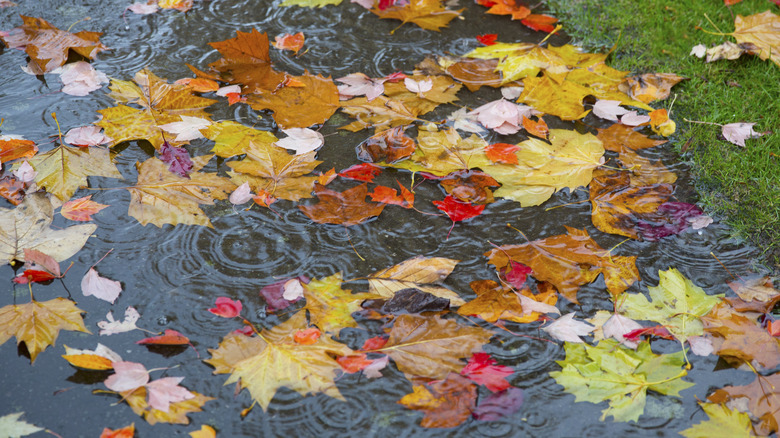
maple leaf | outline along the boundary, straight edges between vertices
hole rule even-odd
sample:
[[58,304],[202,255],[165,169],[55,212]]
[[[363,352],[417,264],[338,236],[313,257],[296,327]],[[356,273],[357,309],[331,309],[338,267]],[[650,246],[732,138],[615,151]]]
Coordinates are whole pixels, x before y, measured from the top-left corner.
[[603,100],[599,99],[593,106],[593,113],[599,117],[607,120],[618,121],[618,116],[628,113],[628,110],[619,106],[621,102],[617,100]]
[[633,98],[645,103],[649,103],[656,100],[664,99],[669,96],[672,87],[685,78],[676,75],[671,73],[650,73],[625,79],[619,88],[622,91]]
[[8,47],[22,49],[30,56],[31,60],[29,66],[35,75],[49,72],[62,65],[67,61],[70,50],[92,60],[100,51],[109,50],[99,40],[100,32],[81,31],[74,34],[69,32],[58,29],[44,19],[20,15],[23,21],[23,25],[12,30],[5,36],[0,37]]
[[549,132],[548,126],[541,116],[539,116],[538,121],[534,121],[523,115],[522,120],[522,124],[524,128],[529,134],[533,135],[542,139],[547,139]]
[[187,12],[192,8],[193,4],[193,0],[157,0],[159,8],[168,9],[175,9],[182,12]]
[[401,190],[401,195],[399,196],[396,190],[389,187],[381,186],[377,186],[369,195],[373,201],[388,204],[397,205],[409,209],[413,208],[414,200],[414,193],[413,193],[407,189],[396,180]]
[[562,341],[574,343],[582,343],[583,341],[579,336],[585,336],[594,330],[594,327],[589,324],[574,320],[575,311],[557,318],[551,325],[541,328],[554,338]]
[[499,61],[495,59],[474,59],[463,57],[458,58],[446,56],[441,56],[436,58],[426,58],[424,61],[417,65],[417,69],[421,70],[429,74],[446,74],[450,76],[473,92],[484,86],[496,88],[500,87],[503,82],[502,73],[496,70]]
[[459,373],[465,365],[461,358],[471,357],[472,354],[481,350],[481,346],[490,340],[492,333],[480,327],[459,325],[455,320],[446,320],[438,316],[426,316],[406,314],[397,317],[389,333],[389,338],[384,346],[371,351],[388,354],[394,361],[399,370],[406,374],[408,378],[423,377],[433,379],[444,379],[449,372]]
[[116,353],[104,345],[99,343],[94,350],[84,350],[74,349],[65,345],[66,354],[61,356],[65,359],[72,365],[78,368],[93,370],[109,370],[113,369],[113,362],[121,362],[122,358]]
[[87,147],[88,146],[96,146],[107,143],[109,143],[113,140],[104,135],[99,127],[91,125],[70,129],[63,138],[63,142],[75,146]]
[[204,361],[215,367],[214,374],[231,374],[225,384],[240,382],[240,387],[248,389],[252,397],[263,409],[267,409],[278,388],[287,387],[304,395],[311,393],[321,393],[342,400],[342,396],[334,381],[341,367],[334,357],[356,354],[344,344],[334,342],[329,336],[322,336],[313,344],[303,345],[294,341],[294,332],[307,328],[305,310],[297,313],[285,322],[270,330],[263,330],[256,338],[232,333],[224,337],[217,349],[210,349],[211,358]]
[[24,202],[14,209],[0,209],[0,256],[3,264],[8,263],[14,260],[25,261],[24,249],[36,249],[50,256],[59,262],[66,260],[78,252],[98,226],[91,224],[77,225],[61,229],[50,228],[53,218],[53,209],[50,201],[43,192],[26,195]]
[[305,71],[303,76],[294,77],[302,86],[286,86],[273,92],[268,92],[258,95],[254,94],[247,96],[247,101],[251,107],[257,110],[269,109],[274,112],[273,117],[277,124],[284,129],[293,128],[305,128],[312,125],[323,123],[329,119],[339,107],[338,89],[329,76],[312,75]]
[[413,385],[413,392],[402,397],[398,402],[410,409],[424,411],[425,415],[421,422],[421,426],[427,428],[451,428],[459,425],[469,418],[476,405],[477,393],[477,387],[467,379],[455,373],[449,373],[444,380],[429,383],[428,385]]
[[168,170],[176,175],[189,179],[189,173],[193,167],[193,162],[187,150],[183,148],[171,146],[166,140],[159,149],[160,155],[160,160],[169,165]]
[[91,195],[88,196],[68,201],[63,204],[60,212],[64,218],[76,221],[88,221],[92,220],[91,215],[95,214],[108,206],[91,200]]
[[324,144],[324,138],[322,134],[316,131],[306,128],[291,128],[283,131],[288,137],[275,142],[274,144],[279,147],[286,149],[294,150],[297,156],[298,155],[315,150]]
[[721,404],[700,402],[699,405],[709,418],[680,432],[680,435],[690,438],[709,438],[719,436],[733,438],[748,438],[755,437],[752,423],[750,418],[747,414],[731,409],[725,405]]
[[[104,428],[99,438],[133,438],[135,433],[135,429],[134,424],[121,428],[114,430],[108,428]],[[135,5],[140,4],[136,3]]]
[[780,383],[780,373],[775,373],[768,376],[758,375],[754,381],[747,385],[737,386],[727,386],[717,390],[706,398],[711,402],[721,404],[740,401],[747,403],[747,409],[752,417],[760,419],[755,428],[758,436],[767,436],[779,431],[780,413],[777,408],[780,401],[779,387]]
[[129,306],[126,308],[123,321],[116,321],[110,311],[106,316],[107,321],[99,321],[97,324],[100,329],[99,335],[109,335],[127,332],[137,329],[136,323],[140,316],[140,315],[135,308]]
[[382,172],[383,168],[369,163],[360,163],[338,172],[338,176],[345,178],[368,182],[373,182],[373,179]]
[[82,278],[81,287],[84,296],[89,296],[91,295],[109,302],[113,304],[118,297],[122,290],[121,283],[104,277],[100,277],[94,268],[90,268],[86,275]]
[[225,200],[236,187],[232,182],[214,173],[198,172],[211,159],[212,155],[193,157],[193,170],[188,179],[168,172],[166,163],[154,157],[148,159],[142,163],[136,163],[138,178],[136,185],[126,188],[132,193],[128,213],[143,225],[150,223],[160,227],[165,224],[178,224],[203,225],[211,228],[212,224],[198,205],[212,205],[215,199]]
[[112,363],[115,373],[108,377],[104,382],[105,386],[111,390],[117,392],[130,391],[136,389],[145,385],[149,382],[150,378],[149,374],[144,365],[139,363],[124,361]]
[[159,127],[167,132],[177,135],[173,142],[188,142],[195,139],[204,138],[204,137],[200,131],[206,128],[211,124],[211,121],[200,117],[194,117],[182,115],[180,121],[159,125]]
[[737,311],[731,306],[723,302],[714,306],[701,320],[704,331],[713,335],[713,352],[736,366],[740,366],[745,362],[754,363],[768,369],[774,368],[780,364],[780,343],[759,324],[755,318]]
[[764,135],[764,133],[760,133],[753,130],[753,126],[757,123],[734,123],[730,124],[722,125],[722,135],[730,142],[739,146],[745,147],[745,139],[758,138]]
[[282,36],[276,36],[273,44],[277,49],[284,50],[292,50],[296,55],[303,46],[305,38],[303,32],[298,32],[295,34],[286,34]]
[[313,279],[302,288],[306,299],[306,308],[309,312],[311,323],[326,333],[338,333],[341,328],[350,327],[356,327],[357,323],[353,318],[351,314],[356,311],[360,310],[362,302],[368,299],[378,298],[376,294],[367,293],[354,294],[349,290],[342,289],[342,275],[338,273],[319,280]]
[[576,296],[579,286],[593,282],[600,274],[604,274],[607,290],[615,297],[621,294],[632,284],[639,279],[639,273],[635,265],[636,257],[622,256],[614,256],[599,246],[589,235],[587,231],[566,227],[568,234],[553,236],[519,245],[505,245],[484,254],[500,273],[509,267],[511,261],[524,264],[532,269],[532,274],[537,280],[551,282],[565,298],[576,303]]
[[522,19],[521,23],[530,28],[534,30],[550,33],[554,31],[555,27],[553,26],[558,20],[557,18],[546,15],[540,14],[530,14]]
[[737,15],[735,19],[735,31],[731,34],[739,44],[748,43],[752,44],[758,48],[750,50],[752,53],[758,56],[763,60],[770,59],[780,67],[780,54],[778,50],[780,46],[780,37],[777,30],[780,25],[780,17],[770,11],[763,11],[765,12],[748,16]]
[[479,167],[484,169],[490,162],[484,152],[487,142],[475,134],[465,139],[460,136],[454,128],[439,131],[435,126],[418,128],[418,147],[410,159],[393,164],[392,167],[407,169],[413,171],[422,171],[431,173],[438,176],[444,176],[456,171]]
[[642,294],[628,294],[622,298],[621,313],[630,318],[634,319],[654,321],[662,325],[682,343],[692,336],[701,336],[704,332],[700,317],[706,314],[720,301],[718,295],[708,296],[704,290],[694,284],[677,270],[673,268],[666,271],[659,271],[659,285],[654,287],[648,287],[651,302]]
[[518,145],[505,143],[496,143],[488,145],[485,149],[486,156],[494,163],[518,164],[518,160],[515,154],[520,148]]
[[341,110],[357,119],[357,120],[340,128],[355,132],[366,128],[373,127],[379,132],[386,129],[402,125],[406,125],[418,120],[419,110],[407,107],[403,102],[392,100],[384,96],[380,96],[370,100],[365,97],[359,97],[348,100],[341,103]]
[[616,340],[601,340],[596,346],[574,343],[565,343],[566,359],[556,362],[564,369],[549,373],[566,391],[575,395],[575,402],[587,401],[592,403],[609,402],[609,407],[603,410],[602,421],[608,416],[612,416],[616,421],[638,421],[639,416],[644,412],[647,391],[651,390],[664,395],[679,396],[679,392],[694,385],[681,379],[688,374],[683,367],[684,362],[683,352],[657,355],[652,352],[649,343],[643,341],[635,351],[621,346]]
[[415,141],[404,133],[405,127],[400,126],[379,132],[359,144],[356,148],[357,155],[360,160],[371,163],[383,162],[388,163],[392,163],[403,160],[413,154],[416,148]]
[[226,318],[233,318],[239,316],[242,310],[243,306],[241,300],[232,300],[226,297],[218,297],[215,302],[215,307],[207,310],[210,312],[218,316]]
[[33,364],[40,352],[50,345],[54,345],[60,330],[78,331],[86,333],[90,333],[84,325],[81,314],[85,312],[75,306],[75,302],[62,298],[57,298],[42,302],[33,300],[29,303],[18,305],[8,305],[0,308],[0,346],[13,336],[17,338],[17,344],[25,343]]
[[363,73],[353,73],[335,80],[345,84],[337,86],[339,93],[341,99],[347,99],[356,96],[365,95],[369,102],[384,93],[384,86],[385,78],[374,79],[369,77]]
[[[160,125],[182,121],[181,116],[197,117],[208,120],[209,115],[203,110],[217,101],[194,95],[191,89],[183,85],[168,84],[166,80],[155,75],[146,68],[135,74],[133,81],[127,81],[112,79],[110,95],[119,105],[98,111],[103,117],[95,125],[103,128],[105,135],[113,139],[112,145],[131,140],[147,140],[158,150],[165,141]],[[131,107],[125,104],[139,105],[141,109]],[[171,141],[172,145],[179,145],[180,142]]]
[[205,137],[216,142],[211,152],[220,157],[227,158],[246,153],[253,142],[261,147],[269,146],[278,141],[277,137],[269,132],[255,129],[234,121],[225,120],[213,124],[203,131]]
[[268,195],[278,198],[296,201],[302,198],[307,198],[311,197],[312,188],[317,180],[317,176],[307,176],[321,161],[315,160],[316,152],[312,151],[301,154],[291,155],[281,148],[267,143],[258,143],[250,142],[249,148],[245,152],[247,156],[243,161],[232,161],[227,164],[234,170],[228,173],[237,185],[247,181],[256,193],[264,192]]
[[502,98],[483,105],[470,112],[469,115],[476,116],[478,121],[487,128],[491,129],[500,134],[508,135],[517,133],[521,129],[522,117],[533,115],[533,108],[526,106],[518,105]]
[[460,15],[463,9],[455,11],[446,9],[442,4],[440,0],[410,0],[409,3],[402,6],[395,5],[384,9],[377,7],[372,8],[371,12],[383,19],[396,19],[402,21],[402,25],[410,22],[414,23],[423,28],[429,30],[439,31],[441,27],[446,27],[451,20]]
[[[489,175],[477,170],[464,170],[453,172],[439,180],[439,183],[454,200],[463,203],[486,204],[494,202],[494,198],[490,187],[498,187],[500,184],[493,178]],[[445,198],[445,204],[450,203]]]
[[45,429],[19,419],[25,412],[18,412],[5,415],[0,418],[0,431],[1,429],[6,437],[22,437],[42,431],[46,430]]
[[212,397],[205,396],[196,392],[189,392],[193,397],[186,400],[170,403],[167,412],[152,407],[147,399],[147,393],[149,392],[146,387],[140,387],[134,390],[122,392],[120,394],[125,402],[132,408],[133,412],[142,417],[151,425],[159,423],[184,424],[189,424],[188,414],[202,411],[202,406],[207,402],[215,399]]
[[497,34],[484,34],[482,35],[477,35],[476,38],[480,43],[487,46],[495,44],[497,40],[498,36]]
[[474,205],[456,200],[452,195],[447,195],[443,201],[433,201],[433,203],[437,208],[445,213],[453,222],[453,227],[455,222],[467,220],[480,215],[483,211],[486,205]]
[[116,178],[121,178],[121,174],[111,160],[110,153],[107,149],[94,147],[84,148],[61,145],[48,152],[36,155],[28,160],[37,173],[35,180],[37,184],[64,201],[72,197],[78,188],[82,186],[88,186],[87,180],[88,176],[98,176]]
[[531,10],[522,4],[518,4],[515,0],[478,0],[477,3],[481,5],[489,8],[485,13],[496,15],[511,15],[512,20],[521,20],[526,17],[531,13]]
[[345,226],[351,226],[360,224],[372,217],[379,215],[386,205],[366,202],[367,190],[367,184],[363,184],[341,192],[337,192],[327,189],[319,184],[315,184],[314,191],[319,201],[316,205],[297,206],[304,214],[317,223],[341,224]]
[[230,195],[228,199],[232,204],[237,205],[243,204],[253,199],[253,196],[248,182],[244,182],[235,189]]
[[391,298],[400,290],[414,288],[441,298],[449,299],[452,306],[457,306],[466,303],[458,294],[443,286],[438,284],[451,274],[455,266],[460,261],[447,258],[416,256],[391,267],[376,272],[367,276],[369,284],[369,293],[378,295],[387,298]]
[[595,326],[593,333],[594,341],[599,341],[603,339],[613,338],[617,340],[627,347],[635,349],[639,343],[626,338],[629,333],[633,333],[639,330],[644,330],[643,326],[631,319],[616,313],[611,313],[600,309],[592,318],[586,320]]
[[86,96],[92,91],[102,88],[104,84],[109,84],[109,79],[105,74],[97,70],[89,63],[82,61],[78,61],[73,63],[69,63],[60,68],[60,79],[63,84],[62,92],[74,96]]
[[469,360],[466,366],[461,370],[460,374],[479,384],[483,385],[491,391],[496,392],[502,391],[510,387],[510,385],[506,378],[515,372],[513,368],[502,365],[497,365],[496,360],[486,353],[482,352],[477,352]]

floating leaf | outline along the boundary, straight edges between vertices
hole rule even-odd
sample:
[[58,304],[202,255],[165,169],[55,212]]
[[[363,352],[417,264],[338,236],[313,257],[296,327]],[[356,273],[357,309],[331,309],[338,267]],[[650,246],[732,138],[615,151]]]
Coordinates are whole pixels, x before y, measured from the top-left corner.
[[48,152],[36,155],[28,160],[37,173],[35,180],[38,185],[43,187],[63,201],[70,199],[78,188],[87,185],[87,177],[92,176],[98,176],[116,178],[122,177],[110,157],[110,153],[107,149],[94,147],[84,148],[61,145]]
[[297,128],[304,128],[327,121],[339,107],[339,100],[337,87],[330,78],[319,75],[312,75],[307,72],[303,75],[292,78],[303,85],[294,87],[286,86],[273,92],[268,92],[258,95],[247,95],[247,102],[256,110],[270,109],[274,112],[273,116],[275,121],[282,129]]
[[369,292],[387,298],[392,298],[397,291],[412,288],[443,298],[448,299],[453,306],[463,305],[465,301],[456,293],[443,286],[436,284],[444,280],[453,270],[458,260],[437,257],[429,258],[417,256],[389,268],[384,269],[367,276],[369,283]]
[[363,184],[341,192],[337,192],[327,189],[319,184],[315,184],[314,191],[319,200],[318,204],[297,207],[309,218],[318,223],[342,224],[347,227],[360,224],[372,217],[377,216],[383,211],[385,204],[379,204],[366,202],[367,190],[367,185]]
[[413,0],[402,6],[396,5],[383,9],[376,7],[372,8],[371,12],[380,17],[386,19],[394,19],[401,20],[404,24],[410,22],[414,23],[423,28],[429,30],[439,31],[441,27],[446,27],[451,20],[460,15],[462,9],[455,11],[446,9],[442,4],[440,0]]
[[449,373],[445,379],[424,385],[414,385],[412,393],[401,398],[398,402],[410,409],[424,411],[425,415],[421,422],[421,426],[427,428],[451,428],[459,425],[469,418],[476,405],[477,387],[470,380],[455,373]]

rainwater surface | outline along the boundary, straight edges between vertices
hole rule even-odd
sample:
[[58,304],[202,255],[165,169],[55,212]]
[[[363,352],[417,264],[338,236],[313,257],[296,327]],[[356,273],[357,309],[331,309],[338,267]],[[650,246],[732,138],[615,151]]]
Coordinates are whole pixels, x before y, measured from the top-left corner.
[[[126,213],[130,197],[126,190],[79,190],[76,197],[92,194],[94,200],[111,206],[95,216],[98,231],[72,260],[75,264],[63,282],[32,286],[37,300],[71,295],[85,312],[85,323],[93,335],[65,331],[31,366],[24,347],[10,340],[0,347],[0,416],[24,410],[24,419],[68,437],[98,437],[103,427],[118,428],[135,422],[138,437],[185,436],[205,423],[216,428],[220,437],[520,437],[671,436],[706,417],[696,404],[717,387],[751,382],[753,373],[717,368],[717,357],[695,358],[687,379],[696,385],[682,392],[682,398],[649,395],[646,411],[638,423],[599,422],[604,404],[579,403],[548,375],[564,357],[562,343],[545,342],[498,331],[484,350],[516,372],[508,380],[525,392],[525,403],[517,414],[493,422],[467,421],[454,429],[426,429],[419,426],[422,415],[397,403],[413,386],[391,363],[378,380],[355,374],[342,376],[335,382],[346,400],[342,401],[321,394],[305,396],[281,388],[266,411],[257,406],[243,419],[239,412],[253,404],[247,390],[234,395],[235,385],[224,385],[227,375],[212,375],[213,368],[202,361],[227,332],[240,327],[237,321],[221,318],[206,311],[220,295],[242,300],[250,319],[269,329],[286,318],[268,313],[258,290],[281,279],[303,275],[316,279],[341,272],[345,278],[360,278],[418,255],[461,260],[445,284],[468,301],[475,296],[468,283],[496,277],[484,254],[494,245],[519,244],[527,241],[510,224],[532,240],[566,233],[564,225],[587,230],[603,248],[611,248],[625,239],[597,231],[591,223],[587,190],[561,191],[541,206],[528,208],[504,199],[488,205],[482,216],[456,224],[448,238],[451,220],[390,206],[375,220],[350,228],[312,223],[292,202],[280,201],[270,209],[233,207],[225,200],[205,209],[215,227],[142,225]],[[539,42],[545,35],[463,0],[464,14],[437,33],[407,23],[391,34],[400,22],[380,19],[354,3],[317,9],[278,6],[279,1],[235,0],[197,1],[189,13],[168,10],[145,16],[124,12],[128,1],[19,0],[19,6],[0,9],[0,31],[22,25],[18,14],[44,18],[60,29],[102,31],[101,41],[112,50],[101,53],[91,64],[112,78],[129,80],[143,67],[170,81],[192,76],[188,63],[202,69],[220,57],[207,43],[225,40],[255,28],[272,36],[301,31],[306,35],[305,53],[298,57],[271,48],[275,69],[295,74],[312,73],[338,78],[358,71],[377,78],[398,71],[409,72],[428,55],[463,54],[479,46],[475,35],[497,33],[501,42]],[[17,134],[36,141],[43,151],[52,146],[57,127],[49,114],[55,111],[63,131],[97,121],[97,110],[114,106],[107,87],[80,98],[63,94],[57,75],[34,76],[23,73],[24,52],[0,48],[0,117],[4,117],[3,134]],[[190,414],[191,425],[149,425],[115,397],[98,393],[107,374],[76,370],[62,359],[63,345],[91,350],[100,341],[128,360],[153,368],[174,367],[153,373],[153,377],[184,376],[183,386],[216,399],[205,404],[203,412]],[[716,223],[700,231],[689,230],[656,242],[625,241],[615,253],[636,256],[642,280],[628,290],[634,293],[658,284],[658,271],[674,267],[710,294],[729,293],[727,267],[735,276],[753,269],[759,251],[729,237],[729,229]],[[190,348],[150,348],[134,343],[147,335],[139,331],[98,337],[96,324],[110,311],[119,319],[127,306],[134,306],[142,316],[137,325],[156,332],[172,328],[189,336],[200,357]],[[372,134],[368,130],[352,133],[336,129],[351,120],[338,112],[321,129],[327,140],[318,155],[320,170],[343,169],[356,163],[355,146]],[[136,164],[154,155],[150,144],[142,141],[117,145],[116,163],[125,180],[90,177],[91,188],[125,187],[137,180]],[[98,266],[101,275],[121,282],[124,290],[114,305],[80,294],[81,275],[111,249],[110,253]],[[223,100],[209,108],[213,120],[234,120],[282,136],[268,112],[258,113],[245,104],[229,105]],[[612,307],[602,278],[579,289],[580,305],[561,299],[558,306],[564,314],[575,310],[579,319]],[[675,196],[681,201],[697,202],[685,166],[664,146],[642,154],[662,161],[679,175]],[[437,121],[461,106],[473,108],[501,97],[497,90],[483,88],[475,94],[461,89],[457,105],[444,105],[424,118]],[[0,269],[4,285],[0,306],[28,301],[28,287],[12,284],[13,269],[7,264]],[[418,209],[437,213],[430,201],[445,196],[435,184],[422,184],[417,188]],[[594,132],[601,122],[591,114],[576,125],[546,118],[551,127]],[[393,187],[397,179],[409,187],[411,173],[387,168],[376,182]],[[545,337],[538,324],[507,324],[516,333]],[[365,340],[361,330],[345,329],[339,338],[353,347]],[[208,154],[214,142],[196,139],[188,149],[193,156]],[[486,141],[516,143],[527,137],[487,134]],[[213,159],[206,170],[225,173],[224,160]],[[679,351],[679,344],[657,343],[656,352]],[[366,282],[345,283],[344,289],[367,291]],[[356,185],[343,179],[330,188],[341,190]],[[70,225],[57,214],[54,226]],[[551,41],[558,46],[566,41],[556,35]]]

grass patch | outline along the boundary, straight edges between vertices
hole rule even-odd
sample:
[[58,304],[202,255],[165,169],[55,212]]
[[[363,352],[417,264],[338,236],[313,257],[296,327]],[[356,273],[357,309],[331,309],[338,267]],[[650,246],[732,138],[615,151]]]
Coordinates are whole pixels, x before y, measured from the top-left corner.
[[[733,32],[735,15],[750,15],[768,10],[778,14],[780,10],[770,0],[746,0],[729,8],[720,0],[654,0],[647,2],[632,0],[548,0],[546,4],[552,14],[560,19],[574,43],[587,49],[605,51],[616,45],[610,64],[616,68],[636,73],[671,72],[690,78],[672,89],[677,96],[672,114],[679,130],[672,139],[678,153],[691,163],[696,185],[706,210],[731,226],[735,234],[752,242],[763,250],[768,262],[780,267],[780,131],[780,66],[747,54],[735,61],[724,60],[708,63],[689,54],[692,47],[701,43],[709,47],[734,39],[729,36],[707,34],[701,30]],[[758,139],[747,140],[745,149],[723,140],[718,126],[690,123],[683,119],[722,124],[738,122],[756,122],[755,131],[775,131]],[[671,99],[653,104],[658,107],[669,107]]]

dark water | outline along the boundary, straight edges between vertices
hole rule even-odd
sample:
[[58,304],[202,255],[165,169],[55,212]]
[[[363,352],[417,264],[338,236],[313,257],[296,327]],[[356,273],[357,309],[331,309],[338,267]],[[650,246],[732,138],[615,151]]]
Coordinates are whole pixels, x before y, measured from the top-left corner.
[[[225,201],[207,210],[215,229],[191,226],[144,227],[127,215],[128,191],[79,191],[76,196],[93,195],[94,200],[112,206],[96,215],[97,233],[73,259],[75,265],[63,283],[33,287],[39,301],[72,292],[93,335],[62,332],[55,347],[42,352],[33,366],[11,340],[0,347],[0,415],[25,410],[25,420],[68,437],[99,435],[103,427],[118,428],[135,422],[140,437],[183,436],[205,424],[213,425],[221,436],[473,436],[496,437],[529,436],[579,437],[624,436],[671,436],[706,417],[695,404],[717,386],[748,383],[753,374],[730,370],[715,371],[716,357],[696,358],[688,379],[697,385],[683,392],[683,399],[649,395],[646,413],[638,424],[598,422],[603,405],[578,403],[547,375],[564,356],[562,346],[498,333],[485,350],[517,372],[508,380],[525,391],[525,404],[517,415],[494,422],[469,422],[449,430],[424,429],[418,425],[422,415],[395,404],[412,386],[391,364],[379,380],[346,375],[337,381],[346,403],[321,395],[303,397],[287,389],[280,390],[266,413],[257,407],[243,420],[238,413],[252,403],[246,390],[234,398],[232,385],[223,387],[226,375],[211,376],[212,368],[198,359],[192,349],[151,350],[134,343],[146,335],[138,331],[98,338],[96,325],[110,310],[119,319],[127,306],[135,306],[142,316],[137,325],[155,331],[172,328],[189,336],[203,358],[236,323],[207,313],[218,295],[241,300],[256,320],[269,327],[279,321],[274,315],[266,318],[258,290],[280,278],[302,275],[319,278],[341,271],[345,278],[360,277],[418,255],[446,257],[462,260],[446,284],[470,300],[469,281],[495,278],[482,254],[494,244],[522,243],[524,239],[504,224],[511,223],[532,239],[565,233],[564,225],[587,229],[605,249],[624,239],[598,232],[591,226],[589,202],[545,211],[550,207],[587,199],[587,191],[562,192],[540,207],[525,208],[504,199],[488,206],[483,215],[455,227],[447,241],[450,221],[389,206],[375,221],[348,229],[311,223],[291,202],[274,204],[281,218],[264,208],[237,212]],[[538,41],[542,37],[505,17],[484,15],[484,8],[463,3],[465,20],[456,20],[439,34],[407,24],[390,36],[398,21],[381,20],[353,3],[316,9],[280,8],[270,1],[198,1],[191,12],[163,11],[148,16],[122,15],[125,1],[20,1],[19,7],[0,9],[0,30],[22,25],[18,14],[40,17],[63,29],[88,15],[91,19],[71,29],[104,32],[101,41],[112,49],[99,55],[93,65],[113,78],[128,80],[144,66],[170,81],[191,75],[186,62],[202,68],[219,57],[207,43],[235,37],[235,31],[255,28],[272,36],[303,31],[309,51],[298,59],[271,49],[276,68],[299,75],[305,71],[338,77],[359,71],[376,78],[399,70],[408,72],[428,54],[465,53],[477,46],[475,35],[498,32],[500,41]],[[103,342],[127,360],[142,363],[148,368],[179,366],[152,377],[183,376],[186,388],[217,398],[193,415],[190,426],[148,425],[125,404],[114,405],[116,398],[93,394],[107,375],[75,370],[62,359],[63,346],[90,349]],[[115,105],[102,89],[82,98],[64,95],[57,75],[46,75],[43,80],[23,73],[19,67],[26,63],[24,53],[7,49],[0,54],[0,116],[6,119],[1,131],[45,143],[57,129],[49,114],[55,111],[64,130],[97,121],[97,110]],[[638,292],[658,283],[658,270],[675,267],[709,293],[726,293],[729,276],[710,251],[736,275],[750,270],[759,252],[729,238],[729,230],[716,223],[701,231],[690,231],[652,243],[632,241],[621,244],[618,255],[637,255],[642,281],[628,291]],[[319,155],[322,170],[341,169],[357,162],[353,148],[371,133],[348,133],[335,130],[348,121],[338,114],[320,131],[329,136]],[[110,249],[114,249],[98,267],[101,275],[123,283],[124,291],[114,305],[80,294],[81,275]],[[135,162],[148,159],[150,148],[133,143],[120,148],[116,163],[126,180],[90,178],[91,187],[122,187],[136,180]],[[581,306],[561,301],[561,312],[577,311],[578,319],[612,307],[602,279],[580,289]],[[263,129],[274,129],[270,114],[259,115],[245,105],[219,104],[210,107],[213,120],[233,119]],[[661,148],[644,155],[662,159],[679,174],[678,199],[695,203],[685,166]],[[13,271],[9,265],[0,267],[6,285],[0,305],[27,301],[27,287],[11,285]],[[494,89],[472,93],[462,90],[459,104],[475,107],[500,96]],[[396,177],[408,186],[409,173],[388,169],[376,182],[392,186]],[[420,185],[417,206],[443,195],[434,185]],[[189,148],[193,155],[207,154],[213,144],[199,139]],[[537,324],[511,327],[517,332],[538,336]],[[427,117],[434,121],[457,108],[450,106]],[[363,283],[344,285],[358,292],[368,287]],[[209,169],[225,171],[226,166],[211,162]],[[518,142],[523,136],[507,136],[500,141]],[[348,236],[365,260],[360,260],[350,246]],[[599,123],[590,115],[585,124]],[[54,225],[67,226],[58,216]]]

